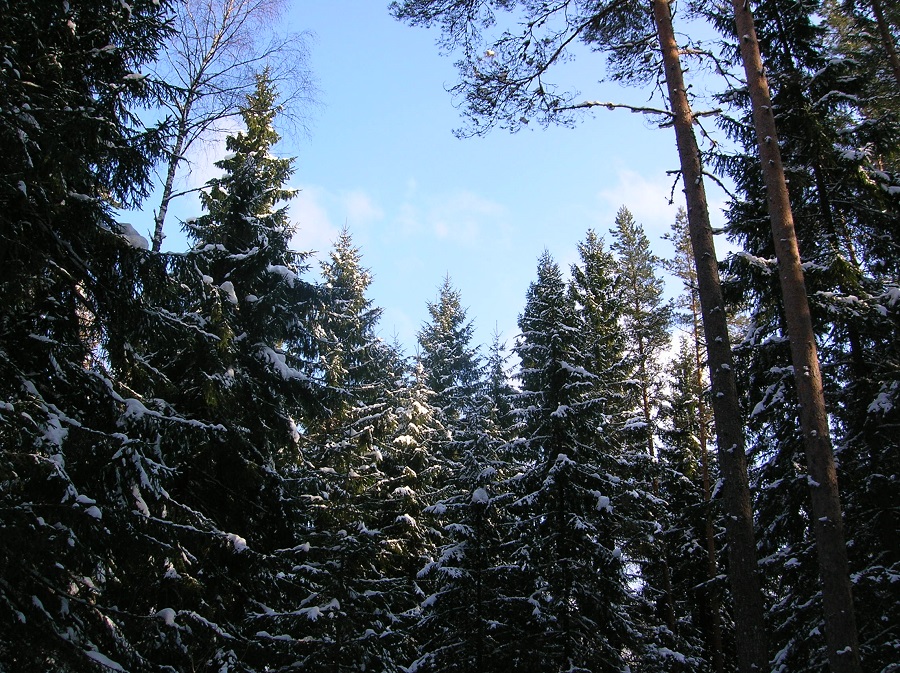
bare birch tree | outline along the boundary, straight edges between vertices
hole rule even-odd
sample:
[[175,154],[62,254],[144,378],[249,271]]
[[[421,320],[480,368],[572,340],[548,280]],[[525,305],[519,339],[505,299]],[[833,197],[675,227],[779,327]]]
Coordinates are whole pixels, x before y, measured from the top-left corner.
[[196,143],[213,139],[237,123],[241,105],[256,84],[255,75],[265,68],[273,85],[279,92],[280,119],[296,129],[304,126],[304,113],[315,100],[315,86],[307,65],[307,35],[302,33],[281,33],[273,28],[284,16],[286,0],[185,0],[178,4],[173,21],[175,29],[166,47],[165,57],[157,65],[154,76],[169,85],[169,96],[160,102],[173,121],[173,132],[160,175],[161,195],[154,216],[153,251],[161,250],[167,213],[172,201],[195,189],[176,190],[176,178],[186,162],[186,154]]

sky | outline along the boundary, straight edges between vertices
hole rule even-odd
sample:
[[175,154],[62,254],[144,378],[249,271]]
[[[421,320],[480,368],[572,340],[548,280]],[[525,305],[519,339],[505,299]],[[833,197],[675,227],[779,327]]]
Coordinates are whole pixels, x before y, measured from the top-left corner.
[[[445,276],[449,276],[475,326],[475,343],[489,345],[496,330],[508,347],[513,344],[528,285],[535,278],[537,259],[546,248],[565,271],[577,258],[577,244],[591,228],[608,240],[617,210],[624,204],[644,227],[658,255],[672,256],[671,246],[660,238],[667,232],[683,199],[680,184],[675,190],[675,205],[668,203],[678,162],[673,132],[625,110],[588,112],[575,128],[531,128],[512,134],[499,128],[480,138],[458,139],[452,132],[465,123],[448,90],[458,79],[453,56],[440,54],[437,29],[414,28],[396,21],[389,14],[386,0],[291,0],[281,29],[308,32],[309,66],[318,88],[318,105],[306,111],[310,129],[281,143],[278,154],[297,157],[291,186],[300,190],[289,211],[299,230],[293,242],[298,250],[315,250],[324,259],[341,229],[346,225],[374,277],[369,296],[383,311],[380,334],[389,342],[396,337],[410,355],[416,352],[416,334],[428,319],[427,302],[435,300]],[[588,52],[566,66],[565,76],[586,99],[647,104],[648,91],[598,83],[605,73],[602,58]],[[206,151],[206,160],[196,160],[190,182],[197,185],[218,173],[210,164],[224,148],[213,146]],[[724,193],[708,183],[713,222],[719,222]],[[201,213],[196,201],[185,200],[170,212],[178,219]],[[184,245],[172,221],[167,221],[168,248]],[[150,222],[136,222],[136,228],[146,234]]]

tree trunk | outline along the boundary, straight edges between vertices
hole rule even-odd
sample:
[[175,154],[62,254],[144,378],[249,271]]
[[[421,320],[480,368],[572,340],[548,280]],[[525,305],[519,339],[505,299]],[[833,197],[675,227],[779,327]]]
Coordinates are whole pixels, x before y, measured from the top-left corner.
[[748,85],[766,190],[772,232],[778,264],[785,315],[800,406],[800,422],[804,440],[825,615],[826,642],[831,670],[835,673],[859,673],[861,669],[839,495],[828,421],[813,329],[786,181],[780,155],[772,106],[755,31],[753,17],[746,0],[732,0],[738,37]]
[[175,175],[180,161],[186,134],[183,127],[179,126],[176,142],[168,159],[166,180],[163,186],[163,190],[158,211],[155,217],[154,233],[152,239],[152,252],[160,252],[163,239],[165,238],[163,230],[168,207],[172,197]]
[[[660,557],[658,562],[661,575],[663,596],[663,607],[666,625],[673,634],[677,634],[677,625],[669,560],[668,545],[663,535],[660,539],[659,553]],[[642,410],[647,436],[647,446],[648,456],[655,461],[657,456],[652,429],[652,419],[649,390],[650,386],[646,363],[647,359],[645,345],[643,339],[639,337],[638,350],[640,364],[639,371],[641,384]],[[659,496],[660,486],[658,477],[653,478],[653,491],[655,496]],[[634,306],[636,316],[639,311],[639,306]]]
[[883,46],[888,56],[897,86],[900,87],[900,58],[897,51],[890,28],[885,18],[882,5],[881,0],[870,0],[872,8]]
[[700,318],[692,290],[691,307],[693,322],[692,326],[697,384],[697,413],[699,420],[698,428],[704,507],[704,529],[707,564],[707,575],[706,592],[709,609],[710,626],[709,641],[713,670],[717,673],[724,673],[724,650],[720,610],[721,603],[715,581],[718,574],[709,465],[707,425],[707,412],[703,394],[704,386],[702,371],[702,358],[703,346],[700,336]]
[[668,0],[652,0],[653,13],[664,64],[670,107],[674,115],[674,124],[687,203],[690,236],[697,273],[698,287],[707,346],[720,468],[722,475],[729,557],[729,577],[735,608],[737,658],[740,673],[761,673],[768,670],[768,648],[762,596],[757,570],[757,560],[742,421],[732,363],[732,355],[702,174],[699,150],[692,127],[693,118],[686,92]]

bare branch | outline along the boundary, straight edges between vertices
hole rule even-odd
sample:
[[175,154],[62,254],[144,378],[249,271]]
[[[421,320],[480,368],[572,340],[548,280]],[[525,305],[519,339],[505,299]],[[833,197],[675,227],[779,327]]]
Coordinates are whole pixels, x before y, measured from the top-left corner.
[[669,111],[664,109],[608,102],[594,101],[585,101],[578,104],[557,108],[560,110],[568,110],[583,109],[597,107],[603,107],[610,110],[619,109],[626,109],[634,113],[652,114],[672,118],[675,116]]
[[728,196],[732,201],[736,201],[738,198],[736,194],[729,190],[727,186],[723,183],[719,177],[712,173],[707,171],[703,171],[703,175],[707,177],[718,185]]
[[169,97],[160,101],[160,108],[172,114],[174,129],[167,159],[161,199],[155,220],[153,249],[159,251],[163,238],[163,229],[169,203],[186,192],[174,192],[174,181],[184,156],[195,143],[214,139],[218,131],[238,115],[246,97],[255,87],[255,75],[266,68],[280,96],[279,106],[283,111],[281,118],[289,123],[286,134],[306,130],[306,111],[315,104],[316,89],[307,66],[306,34],[273,34],[271,26],[276,25],[286,6],[285,0],[185,0],[178,4],[174,22],[175,29],[165,53],[165,59],[157,64],[154,74],[155,79],[168,85]]

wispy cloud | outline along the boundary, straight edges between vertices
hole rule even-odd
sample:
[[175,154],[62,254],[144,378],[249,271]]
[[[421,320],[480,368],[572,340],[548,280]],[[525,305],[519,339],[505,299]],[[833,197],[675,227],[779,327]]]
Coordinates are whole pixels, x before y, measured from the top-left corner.
[[292,246],[297,249],[304,250],[313,250],[323,253],[328,251],[339,233],[339,226],[335,225],[331,213],[330,202],[334,200],[327,190],[316,186],[303,186],[290,204],[289,215],[292,221],[298,228],[292,240]]
[[[600,190],[597,194],[601,204],[601,211],[598,215],[606,225],[599,233],[604,233],[613,226],[615,214],[621,206],[627,207],[637,221],[643,225],[649,237],[653,238],[666,232],[674,220],[677,209],[684,201],[678,184],[672,193],[673,177],[664,175],[656,179],[649,179],[629,169],[618,170],[616,184]],[[670,197],[674,197],[674,203],[669,203]]]
[[470,247],[484,244],[487,239],[505,238],[510,231],[508,211],[505,206],[468,190],[459,191],[447,194],[421,196],[414,181],[410,181],[406,194],[406,200],[400,206],[395,220],[397,233],[408,236],[415,235],[427,235],[434,239],[465,247]]
[[385,218],[385,213],[376,200],[363,190],[354,190],[333,192],[316,185],[301,185],[297,195],[291,204],[290,216],[299,228],[293,242],[298,249],[311,249],[323,253],[329,250],[344,226],[348,226],[358,242],[366,238],[366,229]]
[[345,212],[348,225],[356,229],[359,227],[364,227],[384,219],[384,211],[373,200],[368,194],[361,190],[354,190],[341,195],[341,202],[342,207]]

